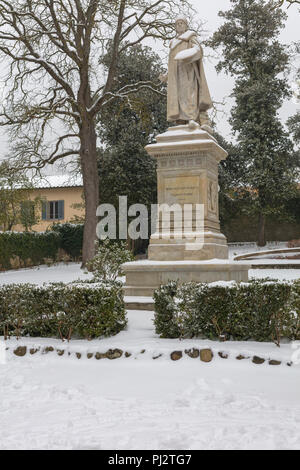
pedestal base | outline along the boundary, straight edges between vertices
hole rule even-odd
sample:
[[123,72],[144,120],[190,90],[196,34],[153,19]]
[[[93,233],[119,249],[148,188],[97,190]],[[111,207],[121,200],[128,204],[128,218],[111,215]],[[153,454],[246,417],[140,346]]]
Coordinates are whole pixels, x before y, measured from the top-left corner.
[[171,238],[167,239],[156,237],[156,234],[152,235],[149,247],[148,248],[148,259],[152,261],[188,261],[192,260],[196,261],[218,259],[223,260],[228,259],[228,248],[227,241],[224,235],[220,233],[209,233],[200,234],[198,242],[187,242],[183,240],[173,239]]
[[126,275],[126,283],[124,290],[126,296],[152,296],[155,289],[171,280],[179,281],[181,283],[194,281],[200,283],[204,282],[227,281],[247,282],[249,265],[244,263],[234,262],[226,260],[216,260],[206,261],[176,261],[172,262],[164,261],[140,261],[123,264],[123,268]]

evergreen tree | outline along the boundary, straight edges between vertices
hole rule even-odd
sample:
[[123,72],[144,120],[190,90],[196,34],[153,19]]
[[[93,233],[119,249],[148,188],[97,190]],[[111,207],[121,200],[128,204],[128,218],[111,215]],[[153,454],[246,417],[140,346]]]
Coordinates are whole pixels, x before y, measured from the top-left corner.
[[300,111],[299,111],[293,116],[291,116],[288,120],[287,124],[290,131],[293,137],[296,144],[299,145],[300,143]]
[[[289,118],[287,124],[296,144],[300,146],[300,111],[296,111],[298,112],[293,116]],[[295,79],[296,84],[296,88],[294,91],[295,98],[300,105],[300,68],[298,68]],[[300,55],[300,42],[298,42],[295,46],[295,52],[299,59]]]
[[[299,172],[298,173],[298,189],[297,193],[288,203],[287,208],[287,212],[300,224],[300,189],[299,185],[300,179],[300,110],[295,115],[290,117],[287,122],[287,125],[296,145],[295,155],[295,159],[297,159]],[[300,103],[300,68],[298,68],[296,75],[296,88],[294,91],[295,97],[298,103]],[[300,42],[296,44],[295,51],[299,58],[300,50]]]
[[240,214],[242,202],[240,196],[239,189],[243,180],[244,168],[240,158],[239,149],[238,145],[228,141],[215,130],[214,135],[220,146],[228,152],[227,159],[220,162],[219,169],[219,208],[221,225],[223,228],[225,224],[229,223],[231,219],[235,218]]
[[295,191],[295,174],[296,164],[293,145],[280,120],[278,112],[284,100],[290,96],[291,92],[284,74],[288,70],[289,56],[287,47],[279,43],[278,37],[287,16],[281,9],[274,8],[274,1],[254,0],[231,0],[231,10],[218,13],[224,20],[224,24],[215,32],[208,44],[215,49],[221,49],[221,59],[216,67],[218,71],[223,70],[236,78],[232,95],[235,99],[235,104],[231,112],[230,122],[237,137],[238,149],[242,177],[239,182],[239,190],[248,196],[252,203],[248,205],[250,215],[256,214],[259,220],[258,237],[258,244],[264,246],[266,242],[265,237],[265,222],[267,216],[284,217],[286,202]]
[[[100,199],[100,203],[112,203],[117,209],[119,196],[128,196],[128,205],[139,203],[148,206],[149,216],[151,204],[156,203],[157,195],[156,161],[145,152],[145,146],[153,141],[157,134],[165,131],[167,127],[166,114],[165,85],[160,84],[159,93],[149,90],[140,91],[124,100],[115,100],[100,114],[98,129],[98,134],[106,146],[99,149]],[[159,75],[165,72],[160,59],[150,48],[137,45],[133,49],[125,52],[120,56],[115,87],[119,89],[137,81],[146,82],[150,81],[159,84]],[[103,62],[104,66],[109,62],[109,53]]]

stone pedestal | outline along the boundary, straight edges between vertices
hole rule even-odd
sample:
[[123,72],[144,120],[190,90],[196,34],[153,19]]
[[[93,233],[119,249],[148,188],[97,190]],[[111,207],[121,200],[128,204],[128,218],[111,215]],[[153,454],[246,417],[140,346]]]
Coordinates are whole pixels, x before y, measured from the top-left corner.
[[147,152],[157,159],[158,197],[159,211],[155,231],[151,236],[148,254],[148,261],[128,263],[124,265],[126,280],[125,294],[132,296],[151,296],[156,288],[170,280],[203,282],[224,281],[248,281],[248,265],[228,261],[228,249],[226,237],[220,232],[218,190],[218,163],[227,158],[227,152],[220,147],[212,135],[198,125],[191,129],[187,124],[169,128],[167,132],[158,136],[156,143],[146,147]]
[[[148,253],[149,260],[163,261],[223,259],[228,258],[228,250],[226,238],[220,231],[218,200],[218,163],[227,157],[227,152],[220,147],[212,136],[198,126],[192,130],[186,125],[169,128],[167,132],[157,137],[157,143],[146,147],[147,152],[157,159],[158,197],[158,203],[161,207],[157,220],[156,231],[151,237]],[[176,207],[181,209],[181,214],[177,218]],[[187,205],[191,205],[191,213],[189,214]],[[171,213],[171,222],[169,223],[172,204],[174,209]]]

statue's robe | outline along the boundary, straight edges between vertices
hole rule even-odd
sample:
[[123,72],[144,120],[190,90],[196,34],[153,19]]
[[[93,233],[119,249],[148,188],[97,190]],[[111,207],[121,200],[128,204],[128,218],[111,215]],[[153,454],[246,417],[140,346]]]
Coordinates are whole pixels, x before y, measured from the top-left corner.
[[[170,46],[168,73],[168,90],[167,109],[168,121],[185,120],[187,121],[192,120],[199,121],[199,114],[206,111],[213,106],[207,83],[202,62],[203,54],[202,48],[198,41],[195,33],[191,31],[186,31],[185,33],[171,41]],[[185,51],[190,48],[194,48],[195,53],[188,61],[174,60],[179,52]]]

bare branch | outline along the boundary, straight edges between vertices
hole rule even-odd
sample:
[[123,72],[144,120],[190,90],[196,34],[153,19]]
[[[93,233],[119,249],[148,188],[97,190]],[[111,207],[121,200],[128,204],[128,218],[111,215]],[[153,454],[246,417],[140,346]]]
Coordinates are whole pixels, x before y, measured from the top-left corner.
[[118,21],[116,31],[113,40],[112,52],[112,56],[110,65],[108,75],[104,89],[104,94],[111,90],[116,71],[116,67],[119,53],[119,45],[121,41],[122,30],[124,15],[125,10],[126,0],[121,0],[119,10],[118,17]]
[[97,99],[90,109],[87,110],[93,114],[97,114],[101,108],[106,105],[113,100],[118,98],[122,99],[126,98],[129,94],[135,94],[143,89],[147,89],[152,91],[157,94],[162,95],[160,96],[167,97],[164,93],[160,92],[159,89],[162,83],[156,84],[150,81],[141,81],[136,83],[127,85],[116,91],[112,92],[107,92]]
[[288,4],[288,7],[286,8],[290,8],[293,4],[297,4],[300,5],[300,0],[277,0],[275,3],[274,8],[284,6],[282,5]]

